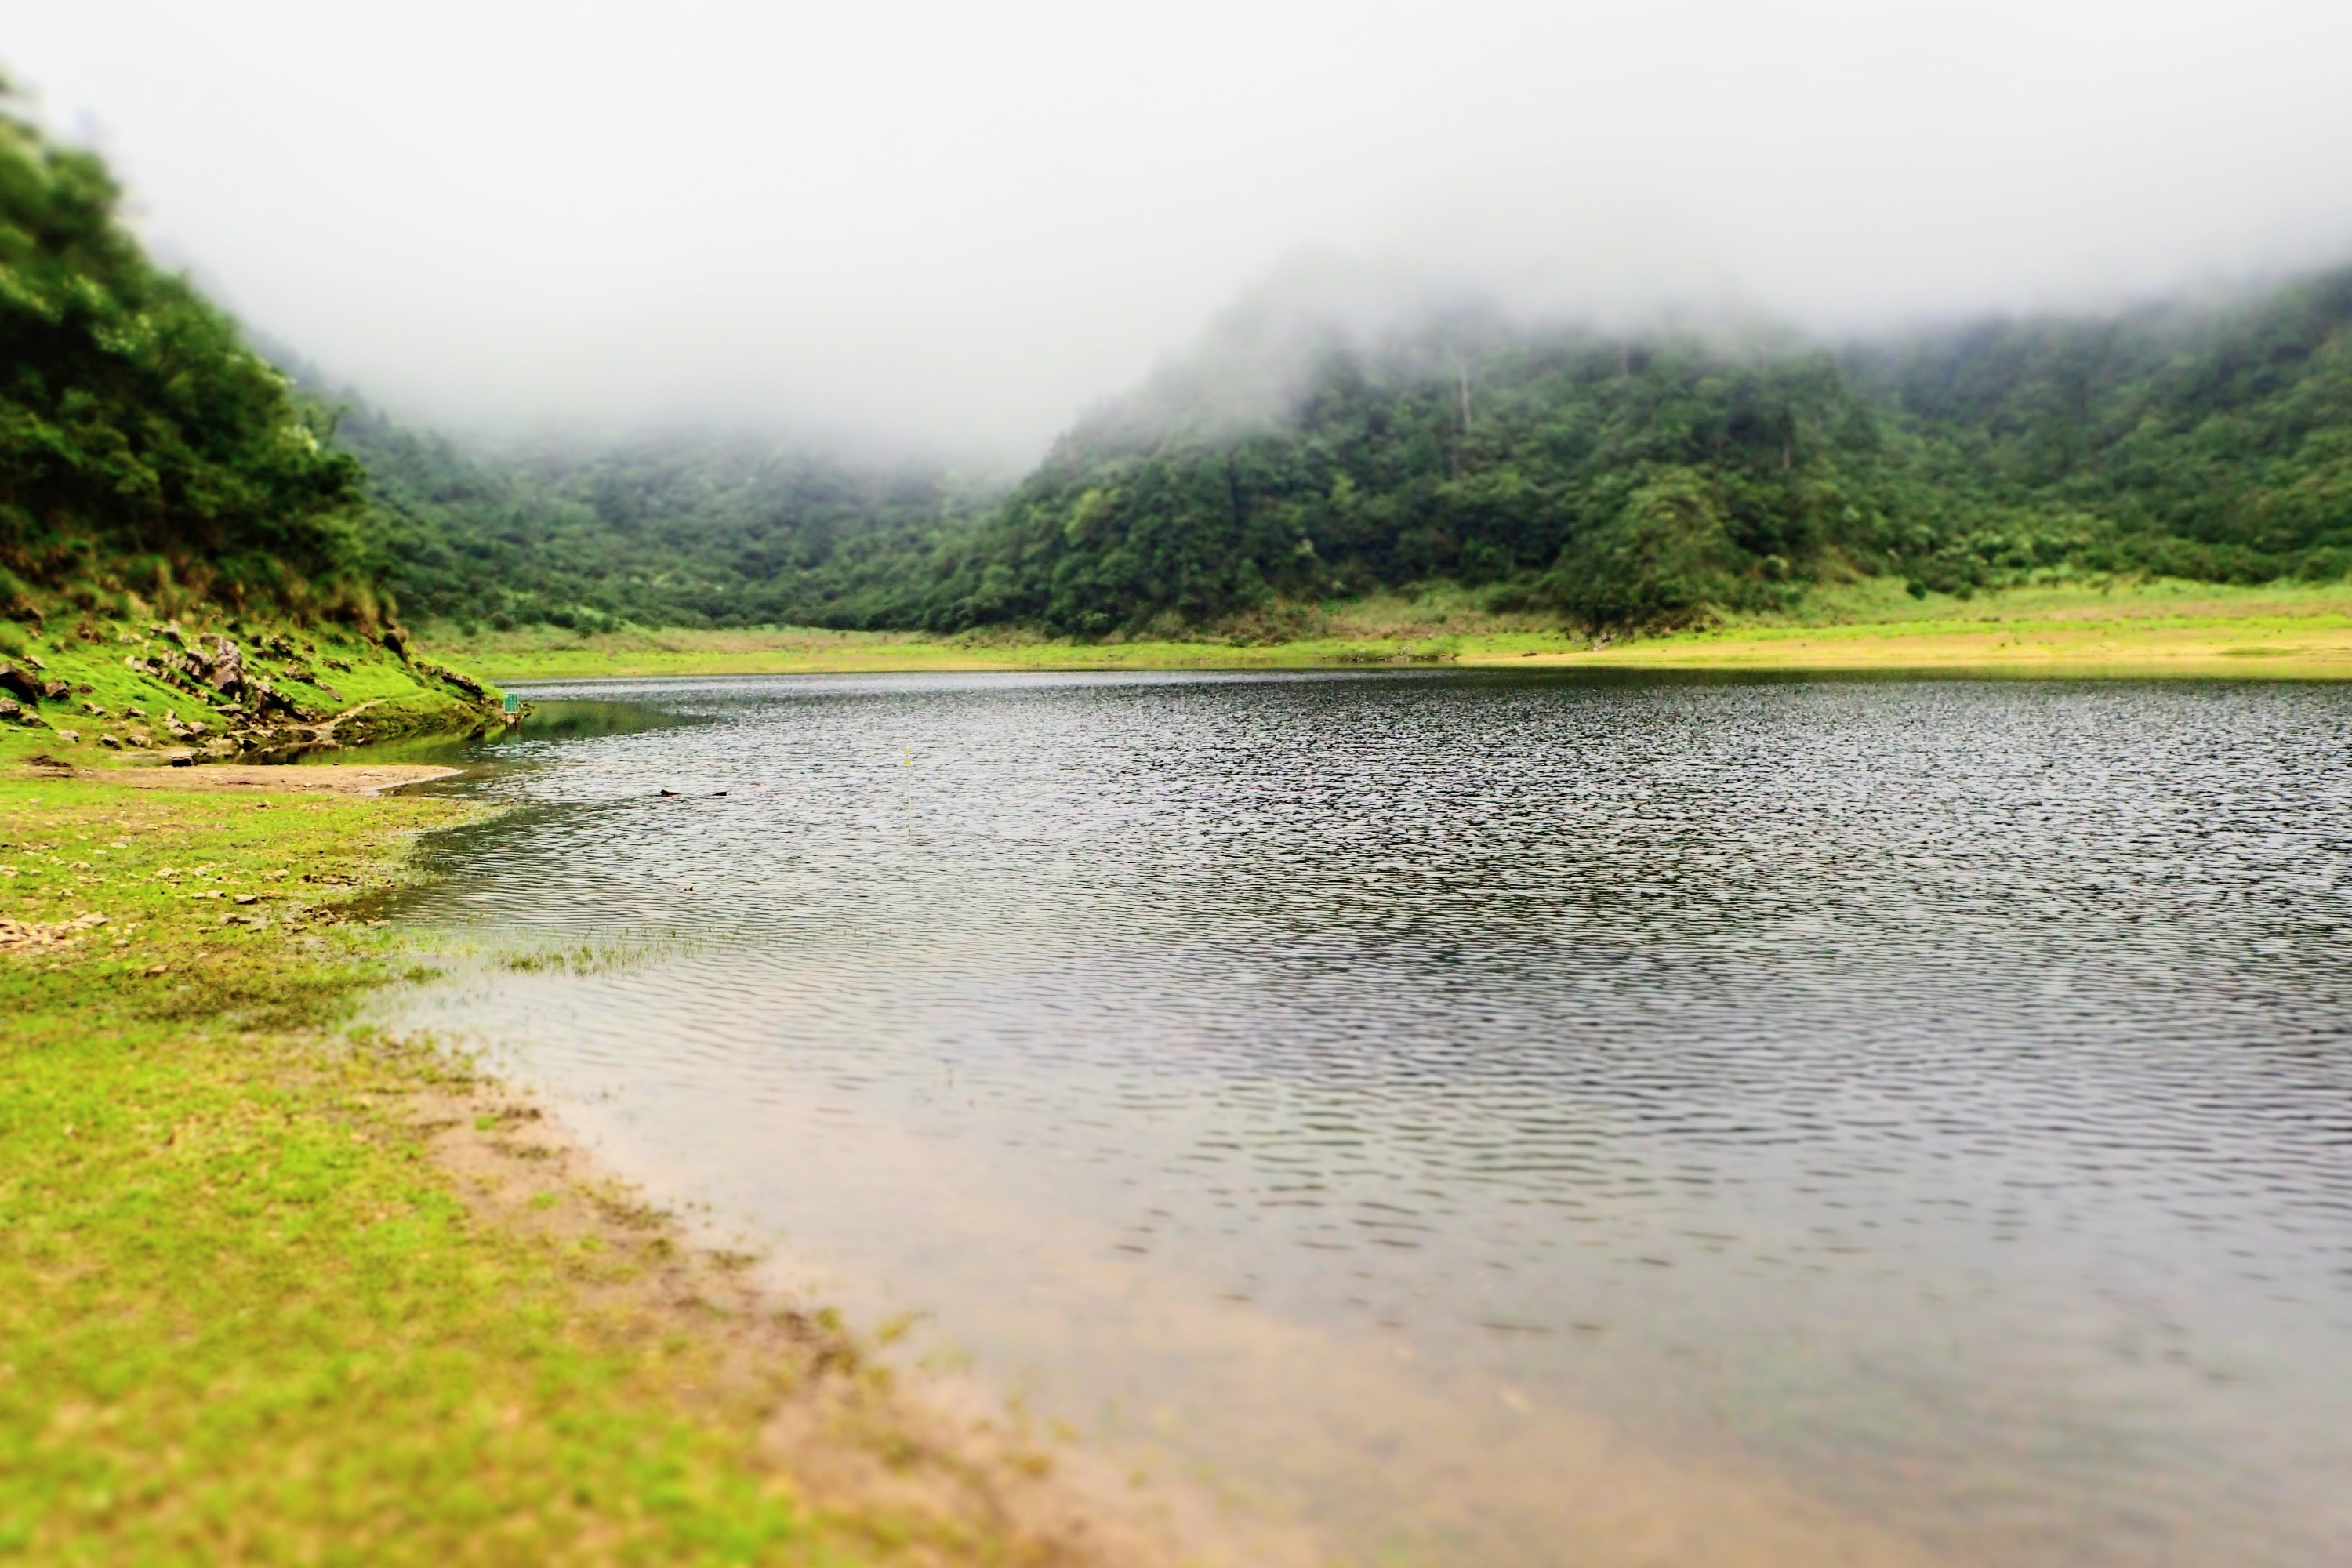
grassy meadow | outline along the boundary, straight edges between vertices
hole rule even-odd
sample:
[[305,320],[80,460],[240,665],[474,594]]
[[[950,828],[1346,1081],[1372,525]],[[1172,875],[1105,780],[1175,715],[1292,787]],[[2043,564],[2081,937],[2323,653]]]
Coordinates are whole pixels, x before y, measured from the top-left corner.
[[1958,597],[1936,594],[1915,599],[1893,580],[1868,580],[1812,594],[1790,614],[1732,618],[1706,629],[1597,641],[1533,617],[1494,615],[1458,587],[1298,608],[1233,625],[1213,638],[1076,642],[1011,633],[932,637],[803,628],[631,629],[589,634],[542,627],[462,635],[448,627],[427,627],[424,638],[436,654],[503,681],[737,674],[1045,669],[1287,668],[1426,664],[1776,670],[1971,672],[2020,675],[2336,679],[2352,677],[2352,582],[2234,587],[2167,580],[2104,584],[2071,581]]

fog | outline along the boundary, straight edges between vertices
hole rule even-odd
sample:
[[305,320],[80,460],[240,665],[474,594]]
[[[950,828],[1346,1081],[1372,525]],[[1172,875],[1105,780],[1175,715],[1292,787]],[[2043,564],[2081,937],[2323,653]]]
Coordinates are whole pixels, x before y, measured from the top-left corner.
[[1487,291],[1518,310],[1621,321],[1672,307],[1759,312],[1839,332],[1999,309],[2085,308],[2352,258],[2352,5],[2315,3],[1313,3],[815,5],[413,0],[364,6],[234,0],[5,0],[0,47],[50,128],[100,147],[129,183],[142,234],[252,323],[399,412],[454,427],[509,432],[715,421],[889,442],[1019,465],[1086,405],[1136,381],[1252,284],[1297,267]]

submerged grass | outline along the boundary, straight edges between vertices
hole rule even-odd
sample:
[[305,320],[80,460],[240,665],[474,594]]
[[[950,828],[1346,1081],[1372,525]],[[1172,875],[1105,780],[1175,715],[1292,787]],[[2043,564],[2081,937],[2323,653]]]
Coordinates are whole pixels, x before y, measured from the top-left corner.
[[19,774],[0,784],[0,1556],[37,1562],[826,1563],[866,1559],[888,1531],[812,1511],[757,1454],[759,1405],[704,1376],[697,1341],[598,1307],[592,1282],[615,1265],[585,1241],[488,1225],[470,1214],[407,1108],[461,1070],[434,1053],[335,1032],[358,989],[389,978],[395,959],[352,901],[394,879],[402,839],[458,816],[455,803],[142,792]]
[[635,628],[593,635],[538,627],[464,637],[447,628],[427,631],[434,647],[505,680],[783,673],[1057,669],[1299,668],[1389,665],[1552,665],[1639,668],[1960,670],[2031,675],[2352,678],[2352,583],[2236,587],[2171,581],[2063,581],[2019,586],[1962,599],[1935,594],[1915,600],[1896,583],[1868,580],[1815,591],[1786,613],[1735,617],[1705,630],[1598,641],[1534,617],[1492,614],[1472,592],[1442,584],[1417,594],[1287,608],[1192,640],[1056,641],[1008,631],[943,637],[784,627],[716,630]]

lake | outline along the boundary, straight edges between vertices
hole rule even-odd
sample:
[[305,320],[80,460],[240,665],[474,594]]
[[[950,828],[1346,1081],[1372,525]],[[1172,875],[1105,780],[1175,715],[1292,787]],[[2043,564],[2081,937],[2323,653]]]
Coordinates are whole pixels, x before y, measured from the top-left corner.
[[780,1248],[782,1268],[874,1322],[923,1313],[908,1355],[968,1363],[1025,1409],[1154,1479],[1207,1495],[1266,1556],[1357,1563],[2342,1564],[2352,1549],[2352,686],[1656,679],[1386,671],[1303,675],[810,677],[541,688],[542,719],[467,788],[516,809],[432,843],[442,879],[399,906],[416,930],[483,956],[397,1002],[401,1020],[469,1040],[556,1103],[614,1168]]

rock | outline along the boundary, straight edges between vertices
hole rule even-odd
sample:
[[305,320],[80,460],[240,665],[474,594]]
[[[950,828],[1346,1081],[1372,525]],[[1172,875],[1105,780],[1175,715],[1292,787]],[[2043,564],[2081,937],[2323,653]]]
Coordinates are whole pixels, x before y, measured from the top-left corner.
[[26,711],[21,705],[12,698],[0,698],[0,721],[15,721]]
[[41,700],[56,701],[68,700],[71,694],[70,684],[61,679],[50,679],[41,686]]
[[65,945],[79,941],[83,934],[110,923],[103,913],[87,912],[69,921],[52,923],[28,922],[0,915],[0,948],[35,947]]
[[69,743],[79,743],[81,738],[80,732],[76,730],[60,728],[56,731],[57,735],[62,740]]
[[656,792],[661,796],[677,796],[681,793],[676,789],[663,788]]
[[121,749],[121,742],[116,736],[109,734],[100,736],[100,744],[106,747],[116,749]]
[[419,663],[416,667],[420,671],[451,685],[478,700],[488,695],[481,682],[461,673],[436,664]]
[[215,635],[205,638],[205,658],[203,679],[217,691],[232,693],[241,690],[248,684],[243,652],[234,641],[225,637]]
[[45,684],[35,676],[12,662],[0,662],[0,688],[28,703],[37,703],[41,699]]

